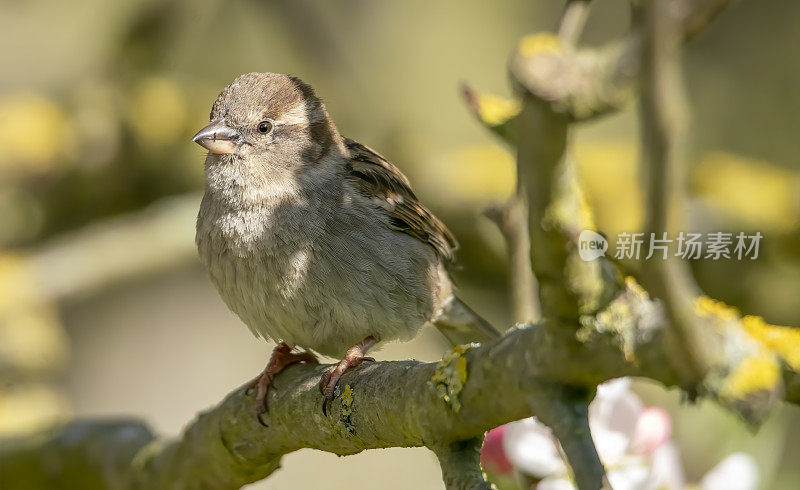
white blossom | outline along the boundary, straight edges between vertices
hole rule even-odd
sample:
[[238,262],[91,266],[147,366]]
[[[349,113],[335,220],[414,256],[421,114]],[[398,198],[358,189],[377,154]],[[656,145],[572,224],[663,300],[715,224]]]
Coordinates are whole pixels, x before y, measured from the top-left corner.
[[[758,469],[752,458],[742,453],[732,454],[714,467],[696,484],[687,486],[678,448],[671,440],[672,424],[670,416],[663,408],[645,405],[630,389],[630,379],[622,378],[599,385],[596,396],[589,408],[589,426],[599,455],[606,469],[609,482],[615,490],[681,490],[691,488],[705,490],[754,490],[758,483]],[[505,425],[502,444],[508,459],[516,469],[538,480],[537,490],[571,490],[575,489],[568,467],[562,458],[560,448],[550,429],[533,417]]]

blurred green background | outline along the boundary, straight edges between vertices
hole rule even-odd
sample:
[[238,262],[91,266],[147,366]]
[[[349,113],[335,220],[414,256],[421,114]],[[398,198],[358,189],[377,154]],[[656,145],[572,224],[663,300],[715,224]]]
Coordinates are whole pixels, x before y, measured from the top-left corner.
[[[237,75],[254,70],[296,74],[317,88],[343,134],[379,150],[406,172],[423,200],[454,230],[462,245],[457,279],[466,299],[498,324],[508,325],[505,250],[499,231],[481,214],[486,205],[503,202],[514,188],[513,156],[472,119],[459,97],[458,85],[466,80],[477,89],[509,96],[505,67],[508,53],[521,36],[554,27],[564,3],[544,0],[454,1],[169,0],[74,0],[70,2],[0,0],[0,297],[0,435],[22,432],[71,416],[135,414],[166,434],[175,434],[195,414],[258,373],[272,347],[256,340],[224,306],[202,271],[193,249],[193,222],[200,197],[204,152],[189,140],[206,122],[216,94]],[[790,0],[740,0],[685,49],[686,81],[694,120],[691,129],[692,193],[686,230],[761,232],[764,236],[758,261],[698,261],[692,265],[705,292],[772,323],[800,326],[800,150],[797,125],[800,102],[800,3]],[[763,488],[800,489],[798,409],[784,406],[757,435],[712,405],[682,406],[678,394],[644,383],[639,391],[648,403],[665,405],[673,415],[689,481],[735,449],[752,454],[759,463]],[[638,230],[643,210],[637,164],[636,109],[634,105],[621,113],[581,126],[573,135],[574,152],[600,229],[610,236]],[[284,458],[284,469],[255,488],[349,488],[356,473],[364,488],[442,488],[437,462],[425,449],[392,449],[343,458],[306,449]],[[596,2],[582,41],[600,46],[624,33],[629,23],[628,1]],[[386,346],[377,357],[436,360],[447,347],[435,332],[427,331],[410,344]]]

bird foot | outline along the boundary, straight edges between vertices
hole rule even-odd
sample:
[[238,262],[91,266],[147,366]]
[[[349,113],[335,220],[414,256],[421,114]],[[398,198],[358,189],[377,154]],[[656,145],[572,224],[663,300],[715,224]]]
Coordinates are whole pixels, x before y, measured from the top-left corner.
[[256,398],[256,412],[260,422],[265,425],[260,416],[267,411],[266,397],[269,386],[276,375],[288,366],[300,362],[304,362],[317,364],[319,362],[312,353],[305,351],[298,353],[293,353],[290,346],[282,342],[273,351],[269,361],[263,371],[259,376],[252,380],[248,387],[248,391],[253,388],[257,389]]
[[379,341],[373,336],[369,336],[360,343],[350,348],[343,359],[338,363],[327,370],[323,374],[318,385],[324,398],[322,409],[324,415],[327,416],[329,403],[334,399],[335,391],[340,378],[350,368],[355,367],[365,362],[374,362],[375,358],[366,356],[366,352]]

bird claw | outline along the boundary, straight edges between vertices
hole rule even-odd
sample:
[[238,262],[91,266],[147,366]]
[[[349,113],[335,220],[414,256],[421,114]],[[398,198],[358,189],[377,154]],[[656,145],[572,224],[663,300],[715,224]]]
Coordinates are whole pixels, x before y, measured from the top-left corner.
[[328,417],[329,408],[333,400],[337,394],[337,388],[339,380],[344,373],[349,369],[357,366],[365,362],[375,362],[375,358],[361,355],[348,355],[336,365],[326,370],[320,378],[319,387],[324,399],[322,407],[322,412],[324,416]]
[[335,370],[335,367],[324,372],[320,380],[319,387],[323,396],[322,411],[323,415],[327,418],[329,410],[331,404],[336,395],[336,383],[338,379],[334,383],[332,389],[330,384],[332,376],[332,372]]
[[291,353],[291,347],[284,343],[280,343],[274,350],[268,363],[263,372],[250,383],[245,391],[248,395],[252,389],[256,389],[255,409],[257,418],[261,425],[268,427],[262,417],[268,410],[266,398],[268,389],[275,376],[286,367],[299,362],[318,363],[318,360],[309,352]]
[[326,417],[328,416],[328,408],[331,403],[332,403],[333,397],[333,396],[325,396],[323,397],[322,410],[323,416]]
[[330,393],[323,392],[323,399],[322,412],[325,417],[327,417],[331,406],[334,399],[340,394],[340,390],[337,384]]

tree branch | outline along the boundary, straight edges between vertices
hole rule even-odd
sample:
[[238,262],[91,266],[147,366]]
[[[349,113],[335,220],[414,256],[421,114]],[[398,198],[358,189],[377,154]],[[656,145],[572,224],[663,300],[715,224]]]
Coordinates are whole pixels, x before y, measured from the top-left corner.
[[[511,62],[511,70],[523,105],[515,120],[516,131],[521,135],[517,144],[517,169],[520,188],[524,189],[526,199],[529,204],[528,223],[531,237],[533,270],[539,282],[540,301],[544,318],[560,318],[567,324],[577,324],[580,316],[597,310],[610,301],[617,289],[611,272],[604,261],[588,262],[579,259],[575,243],[582,230],[595,228],[593,218],[584,198],[572,163],[567,156],[569,117],[557,111],[550,103],[528,88],[526,77],[538,69],[534,60],[561,52],[564,48],[560,41],[552,35],[542,34],[522,40]],[[537,76],[546,77],[544,71]]]
[[[528,231],[528,206],[525,194],[518,179],[514,195],[503,206],[491,206],[484,211],[485,216],[495,223],[503,236],[509,257],[509,287],[514,321],[518,323],[538,321],[541,317],[541,306],[538,300],[538,283],[532,269],[530,237]],[[506,142],[514,141],[514,130],[512,120],[518,113],[518,106],[515,102],[492,96],[481,96],[465,83],[461,90],[465,102],[476,118]]]
[[[686,200],[686,180],[687,168],[685,142],[688,125],[688,111],[683,89],[680,55],[680,46],[683,36],[682,17],[687,14],[676,9],[677,0],[653,0],[645,3],[638,17],[644,34],[641,61],[643,76],[640,116],[642,148],[642,169],[647,177],[648,196],[644,231],[646,239],[661,238],[663,232],[675,237],[683,222],[681,214]],[[671,256],[664,260],[646,260],[643,255],[641,262],[643,283],[654,295],[664,300],[668,315],[672,323],[677,355],[683,359],[685,386],[692,386],[702,379],[714,361],[712,357],[721,346],[701,319],[694,313],[694,300],[702,294],[692,277],[687,264],[678,258]]]
[[565,457],[570,465],[576,485],[582,490],[600,490],[606,481],[605,470],[597,452],[590,430],[588,407],[594,395],[594,390],[556,385],[550,398],[550,403],[543,407],[534,407],[538,419],[550,428],[560,443]]
[[[347,455],[371,448],[428,446],[442,455],[443,446],[480,437],[485,430],[531,415],[541,415],[559,430],[562,444],[578,470],[597,475],[593,464],[583,465],[587,456],[585,443],[572,448],[573,441],[565,433],[587,436],[579,423],[571,422],[562,431],[548,414],[559,414],[570,404],[561,396],[565,386],[587,390],[606,380],[623,376],[643,376],[673,387],[680,379],[663,347],[667,325],[659,305],[651,301],[639,286],[629,280],[624,290],[609,306],[578,331],[576,347],[575,329],[549,322],[511,330],[503,337],[487,344],[456,348],[439,363],[381,362],[362,366],[343,375],[330,417],[323,416],[317,382],[325,366],[301,365],[290,367],[276,377],[268,398],[267,429],[260,425],[254,414],[254,396],[239,388],[213,409],[201,414],[177,440],[156,439],[147,427],[137,422],[80,421],[20,440],[0,442],[0,480],[14,488],[74,488],[73,482],[90,482],[81,488],[234,488],[264,478],[277,469],[281,455],[306,447]],[[756,396],[758,391],[711,397],[732,409],[766,413],[778,398]],[[720,315],[720,322],[739,323],[727,315]],[[788,380],[798,379],[794,370],[785,372]],[[715,387],[717,381],[710,377],[703,382]]]
[[570,45],[575,45],[578,41],[588,16],[590,0],[568,0],[565,7],[561,20],[558,34],[560,38]]
[[[481,436],[485,430],[530,414],[529,397],[537,393],[538,376],[525,375],[521,380],[508,367],[526,364],[522,371],[539,371],[538,361],[530,360],[518,339],[538,334],[536,329],[525,329],[492,343],[478,347],[457,349],[440,363],[382,362],[363,366],[344,375],[331,417],[322,415],[320,394],[316,385],[324,366],[302,365],[289,368],[276,378],[268,400],[267,429],[261,426],[255,416],[254,399],[239,388],[214,409],[204,413],[187,428],[182,438],[174,441],[147,440],[147,430],[138,424],[130,423],[76,422],[42,437],[2,445],[0,480],[13,486],[22,482],[42,482],[45,488],[65,488],[72,483],[61,479],[66,472],[87,472],[110,488],[234,488],[265,477],[277,468],[280,456],[305,446],[345,455],[371,448],[429,446],[447,462],[453,458],[443,449],[453,443]],[[123,441],[128,449],[127,431],[137,435],[137,447],[124,451],[125,464],[116,453],[113,459],[97,457]],[[445,474],[453,475],[452,468],[446,463]]]
[[[528,230],[530,235],[532,268],[540,284],[539,292],[544,318],[555,318],[564,322],[567,327],[577,325],[581,314],[599,306],[598,301],[603,292],[592,287],[586,288],[570,279],[576,277],[590,277],[598,273],[597,264],[574,260],[577,249],[571,246],[580,229],[592,228],[588,214],[580,211],[582,195],[574,177],[574,170],[567,158],[567,147],[569,118],[539,97],[527,90],[521,90],[522,108],[516,119],[518,198],[527,204]],[[549,388],[554,392],[542,406],[535,399],[531,405],[538,417],[552,429],[560,441],[580,490],[599,490],[603,486],[605,472],[588,429],[588,397],[576,399],[571,383],[556,383]],[[535,60],[544,59],[544,71],[548,72],[562,60],[559,53],[570,53],[584,23],[588,2],[568,2],[561,24],[561,39],[545,35],[529,37],[520,42],[516,55],[512,59],[512,75],[519,84],[519,79],[532,73],[530,64]],[[554,335],[562,334],[563,346],[572,343],[562,330]]]
[[[573,122],[585,121],[622,108],[637,95],[637,88],[640,83],[643,68],[641,60],[645,31],[634,31],[626,37],[601,48],[573,49],[577,35],[574,31],[582,27],[589,1],[573,0],[568,3],[559,33],[561,44],[550,42],[552,49],[521,49],[523,55],[527,53],[525,62],[520,64],[512,60],[512,69],[515,79],[529,91],[550,105],[555,112],[563,114]],[[709,23],[721,13],[732,0],[673,0],[671,14],[676,19],[680,42],[689,42]],[[531,42],[528,47],[535,48],[537,37],[541,42],[543,34],[526,38]]]
[[439,460],[442,469],[443,479],[447,490],[491,490],[495,488],[485,479],[480,466],[480,454],[483,437],[478,437],[465,441],[432,448]]
[[[13,486],[23,481],[26,487],[53,488],[72,488],[72,480],[64,479],[64,474],[86,474],[106,488],[235,488],[267,476],[278,467],[280,456],[306,446],[345,455],[372,448],[426,446],[434,449],[446,463],[444,473],[453,475],[446,449],[453,442],[471,440],[490,428],[528,416],[532,406],[544,409],[552,404],[552,378],[594,384],[608,378],[635,373],[636,369],[607,343],[585,360],[589,369],[561,369],[556,366],[569,354],[552,350],[557,343],[541,325],[515,330],[496,341],[479,346],[457,348],[440,363],[384,362],[366,365],[344,374],[331,416],[323,416],[317,382],[325,366],[300,365],[289,368],[276,378],[268,399],[267,429],[261,426],[255,416],[253,396],[240,389],[228,396],[219,406],[200,415],[176,441],[154,439],[147,428],[136,422],[74,422],[49,433],[0,446],[0,480]],[[584,360],[572,358],[576,365]]]
[[[234,488],[265,477],[277,468],[281,455],[307,446],[344,455],[372,448],[426,446],[435,449],[444,458],[441,447],[481,436],[485,430],[530,415],[532,407],[546,411],[553,402],[553,388],[559,384],[596,384],[610,378],[637,373],[666,381],[674,379],[666,369],[658,349],[660,325],[650,332],[627,332],[628,338],[649,340],[630,347],[640,353],[650,353],[639,369],[617,349],[616,332],[602,332],[586,344],[587,349],[578,356],[564,350],[561,340],[549,332],[564,330],[543,325],[512,330],[505,337],[483,345],[457,348],[439,363],[383,362],[366,365],[344,374],[331,416],[323,416],[317,382],[325,366],[300,365],[289,368],[276,378],[268,399],[270,409],[263,428],[254,416],[254,398],[240,389],[228,396],[219,406],[200,415],[178,440],[150,440],[148,429],[137,423],[75,422],[48,434],[0,445],[0,480],[14,484],[20,482],[41,482],[41,488],[66,488],[71,480],[62,479],[65,474],[85,473],[109,488]],[[632,330],[652,329],[656,323],[630,323]]]
[[518,190],[504,206],[494,206],[485,210],[484,214],[496,224],[504,238],[509,258],[509,289],[511,293],[511,303],[514,323],[537,322],[541,317],[541,307],[538,300],[538,283],[532,271],[530,238],[528,234],[527,223],[528,206],[522,193]]

